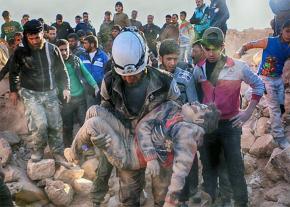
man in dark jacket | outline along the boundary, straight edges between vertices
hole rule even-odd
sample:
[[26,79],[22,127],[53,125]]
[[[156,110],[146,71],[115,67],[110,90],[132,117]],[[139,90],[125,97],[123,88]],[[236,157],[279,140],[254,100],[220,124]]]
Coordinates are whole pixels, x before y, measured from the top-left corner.
[[51,25],[52,27],[53,25],[56,29],[57,33],[56,39],[67,39],[67,37],[71,32],[72,34],[73,30],[69,23],[64,21],[63,20],[63,16],[61,14],[57,14],[56,17],[56,22]]
[[[31,156],[32,161],[38,161],[42,159],[44,149],[48,143],[57,161],[64,163],[64,159],[62,158],[63,150],[62,123],[58,101],[57,92],[57,88],[63,88],[63,96],[66,101],[69,101],[70,97],[69,77],[61,55],[57,47],[45,41],[43,37],[43,26],[39,20],[30,20],[24,26],[24,31],[23,46],[18,47],[15,52],[12,62],[15,66],[10,68],[10,72],[9,76],[10,82],[10,99],[16,106],[19,93],[24,102],[29,129],[34,143],[33,152]],[[20,89],[17,87],[18,79],[20,80]]]
[[226,36],[227,26],[226,22],[229,18],[230,17],[228,8],[226,2],[226,0],[211,0],[210,9],[210,26],[213,27],[217,27],[221,29],[223,32]]

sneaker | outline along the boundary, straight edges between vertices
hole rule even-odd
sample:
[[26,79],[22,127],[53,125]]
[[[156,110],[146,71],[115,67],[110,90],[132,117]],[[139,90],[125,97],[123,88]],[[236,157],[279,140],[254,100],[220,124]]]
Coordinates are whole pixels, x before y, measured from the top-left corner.
[[286,137],[278,137],[274,138],[275,141],[282,150],[286,149],[286,148],[290,147],[290,143],[288,141]]
[[31,155],[31,160],[34,162],[38,162],[42,160],[43,156],[44,155],[43,150],[38,150],[34,151]]

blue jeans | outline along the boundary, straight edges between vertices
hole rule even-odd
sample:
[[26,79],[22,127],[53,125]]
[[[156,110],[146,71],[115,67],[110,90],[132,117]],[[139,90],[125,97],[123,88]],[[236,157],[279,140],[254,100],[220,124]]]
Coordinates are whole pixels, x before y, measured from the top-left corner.
[[219,168],[221,164],[220,159],[220,154],[223,150],[226,165],[231,185],[233,192],[233,197],[235,201],[235,205],[242,207],[247,206],[248,199],[246,182],[244,176],[244,165],[241,153],[241,148],[240,144],[241,138],[241,128],[232,128],[232,122],[224,120],[226,121],[220,121],[218,129],[204,137],[204,143],[200,150],[200,156],[203,167],[203,173],[204,187],[206,192],[210,194],[214,201],[216,197],[217,181]]

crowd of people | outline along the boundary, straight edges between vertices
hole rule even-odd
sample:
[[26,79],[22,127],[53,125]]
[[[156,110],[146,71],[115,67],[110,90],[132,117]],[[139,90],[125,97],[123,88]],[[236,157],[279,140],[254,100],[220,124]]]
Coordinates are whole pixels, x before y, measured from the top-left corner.
[[[284,85],[281,77],[285,63],[290,57],[290,19],[286,19],[279,29],[275,27],[276,36],[244,44],[235,56],[239,58],[248,50],[254,48],[263,48],[263,57],[256,75],[245,62],[227,56],[225,52],[225,38],[229,13],[225,0],[211,0],[210,5],[206,5],[203,0],[196,0],[196,8],[191,18],[187,21],[187,14],[184,10],[179,14],[166,15],[164,24],[161,28],[155,24],[153,15],[147,15],[147,24],[143,25],[138,19],[138,11],[132,10],[131,19],[123,11],[123,2],[116,2],[114,17],[110,11],[104,12],[104,19],[98,31],[93,27],[87,12],[75,17],[75,28],[65,21],[62,14],[57,14],[55,23],[47,25],[42,18],[30,20],[29,14],[24,14],[20,24],[12,19],[8,10],[1,13],[5,21],[1,28],[1,36],[7,43],[0,43],[0,62],[3,66],[0,72],[0,81],[9,73],[10,99],[15,106],[20,98],[24,103],[29,132],[33,140],[32,161],[37,162],[43,159],[44,148],[48,145],[56,162],[68,168],[74,163],[80,163],[97,148],[102,152],[98,157],[99,163],[91,194],[91,198],[95,207],[100,206],[109,188],[108,183],[114,166],[120,179],[120,201],[123,206],[133,207],[140,206],[140,197],[144,196],[145,178],[145,170],[152,176],[152,190],[155,206],[169,207],[173,206],[186,207],[189,200],[197,203],[201,202],[198,175],[198,159],[201,159],[203,181],[201,190],[209,195],[212,206],[222,207],[231,206],[232,199],[235,207],[248,207],[247,185],[244,176],[244,167],[240,144],[242,126],[251,116],[260,99],[265,93],[270,113],[272,134],[278,146],[283,149],[290,147],[284,132],[281,116],[285,111],[284,102]],[[251,87],[252,97],[246,110],[240,110],[240,92],[242,81]],[[0,178],[0,197],[7,207],[13,205],[9,199],[9,191]],[[81,128],[73,138],[73,128],[77,122]],[[63,148],[69,148],[65,154]]]

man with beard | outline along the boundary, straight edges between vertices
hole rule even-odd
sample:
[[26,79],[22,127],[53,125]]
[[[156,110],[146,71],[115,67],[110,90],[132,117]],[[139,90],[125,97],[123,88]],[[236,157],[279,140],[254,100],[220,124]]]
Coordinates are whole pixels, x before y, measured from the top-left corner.
[[[24,31],[23,46],[19,46],[16,50],[12,62],[14,67],[11,66],[9,75],[10,83],[10,99],[15,106],[18,100],[18,92],[23,100],[26,110],[25,114],[28,122],[28,127],[34,144],[31,159],[34,162],[41,161],[45,149],[47,142],[57,162],[67,166],[62,156],[63,152],[62,122],[57,94],[57,88],[63,88],[62,92],[64,100],[69,102],[70,98],[70,89],[68,73],[60,53],[57,47],[45,41],[43,34],[43,26],[40,21],[34,19],[24,24]],[[17,84],[20,79],[20,90],[18,89]]]
[[70,52],[78,57],[80,57],[84,52],[85,54],[85,50],[82,46],[81,48],[81,43],[80,43],[78,35],[76,33],[72,33],[68,35],[68,39]]

